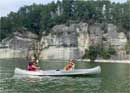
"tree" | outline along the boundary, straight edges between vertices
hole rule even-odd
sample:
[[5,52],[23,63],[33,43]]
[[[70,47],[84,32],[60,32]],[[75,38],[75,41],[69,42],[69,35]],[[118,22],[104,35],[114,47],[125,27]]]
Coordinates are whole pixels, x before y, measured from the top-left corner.
[[89,49],[88,54],[88,58],[93,61],[97,58],[98,52],[97,48],[94,46],[90,46]]
[[72,15],[73,8],[73,4],[74,0],[63,0],[63,11],[64,19],[62,20],[66,20],[67,18],[67,20],[71,18],[73,14]]
[[[76,22],[85,21],[89,23],[100,22],[100,23],[104,22],[108,23],[109,22],[118,25],[119,27],[123,27],[125,30],[121,31],[127,33],[130,28],[130,4],[129,2],[125,3],[112,3],[108,0],[61,0],[63,1],[59,1],[56,3],[53,2],[45,5],[38,5],[34,4],[29,6],[24,6],[19,9],[18,12],[10,12],[8,16],[6,17],[1,17],[0,21],[1,23],[2,39],[6,37],[10,34],[15,31],[17,31],[17,29],[25,27],[27,30],[35,33],[39,35],[44,31],[48,33],[49,33],[49,31],[54,25],[61,24],[66,24],[66,23],[70,24],[71,21]],[[102,9],[105,4],[105,7],[104,14],[102,13]],[[59,10],[58,12],[57,14],[57,10]]]
[[130,54],[130,39],[128,39],[128,41],[125,47],[127,55],[128,54]]

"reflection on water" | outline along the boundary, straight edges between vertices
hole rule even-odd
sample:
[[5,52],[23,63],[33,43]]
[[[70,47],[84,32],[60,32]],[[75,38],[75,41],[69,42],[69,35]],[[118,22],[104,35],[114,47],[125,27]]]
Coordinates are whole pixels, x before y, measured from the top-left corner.
[[[102,69],[102,73],[100,75],[86,76],[64,76],[60,77],[44,76],[29,76],[13,75],[13,70],[14,72],[15,67],[19,67],[25,69],[27,64],[25,61],[21,60],[20,61],[14,60],[2,60],[2,62],[0,62],[0,93],[130,93],[130,65],[128,64],[103,64],[99,63],[99,64],[92,63],[78,62],[76,66],[76,68],[89,68],[98,65],[100,65]],[[60,69],[67,63],[65,62],[42,62],[41,61],[40,65],[42,69]]]

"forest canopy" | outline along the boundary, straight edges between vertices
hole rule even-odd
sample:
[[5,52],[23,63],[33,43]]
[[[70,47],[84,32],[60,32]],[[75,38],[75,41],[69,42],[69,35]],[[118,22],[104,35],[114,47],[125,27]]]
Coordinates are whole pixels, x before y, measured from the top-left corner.
[[9,16],[1,17],[0,20],[0,25],[1,35],[1,39],[3,39],[12,33],[26,28],[28,32],[29,31],[30,31],[39,35],[43,32],[48,33],[50,33],[50,29],[54,26],[60,24],[67,24],[71,22],[79,22],[84,21],[89,23],[90,22],[96,22],[101,23],[105,22],[108,23],[112,23],[118,26],[123,27],[127,32],[130,28],[130,2],[122,3],[113,3],[108,0],[99,0],[95,1],[91,0],[83,1],[85,0],[61,0],[63,1],[52,2],[46,5],[39,5],[35,4],[28,6],[21,7],[17,12],[11,12],[7,15]]

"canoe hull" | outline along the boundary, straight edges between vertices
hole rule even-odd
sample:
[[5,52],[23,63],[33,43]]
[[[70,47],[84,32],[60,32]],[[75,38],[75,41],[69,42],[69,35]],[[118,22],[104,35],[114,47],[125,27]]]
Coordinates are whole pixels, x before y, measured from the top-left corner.
[[101,71],[101,67],[99,66],[96,67],[88,69],[76,69],[71,71],[57,70],[59,71],[55,70],[50,70],[42,71],[44,70],[34,71],[29,71],[18,68],[15,68],[14,74],[15,72],[15,74],[24,75],[28,75],[43,76],[61,76],[76,75],[86,75],[99,74]]

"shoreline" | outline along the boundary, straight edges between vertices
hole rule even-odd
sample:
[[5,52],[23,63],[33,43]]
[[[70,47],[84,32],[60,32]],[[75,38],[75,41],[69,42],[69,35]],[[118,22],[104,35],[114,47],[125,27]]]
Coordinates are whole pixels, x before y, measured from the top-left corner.
[[[125,63],[130,64],[130,60],[111,60],[107,59],[109,60],[101,59],[96,59],[96,61],[95,59],[93,63]],[[40,60],[48,61],[57,62],[68,62],[69,59],[48,59],[40,58]],[[15,58],[0,58],[0,60],[9,59],[18,59],[16,60],[21,59],[26,59],[23,57],[17,57]],[[90,59],[75,59],[76,61],[87,62],[91,62]]]
[[[9,49],[0,49],[0,60],[5,59],[26,59],[27,51],[25,50],[17,50],[11,49],[7,48]],[[46,55],[42,54],[40,54],[45,56],[40,56],[40,60],[48,60],[49,61],[50,59],[50,62],[55,62],[53,61],[58,62],[56,61],[61,62],[69,62],[67,61],[71,58],[69,56],[65,57],[66,56],[62,57],[62,56],[58,58],[59,57],[55,57],[51,59],[49,58],[51,57],[46,57]],[[127,59],[119,60],[105,59],[97,59],[93,61],[96,63],[129,63],[130,65],[130,59],[129,58]],[[82,59],[78,58],[80,59],[75,59],[76,61],[87,62],[91,62],[90,59]],[[58,56],[57,54],[56,56]]]
[[[96,61],[95,59],[93,63],[125,63],[130,64],[130,60],[111,60],[107,59],[109,60],[101,59],[97,59]],[[41,60],[47,61],[45,60],[49,61],[56,62],[62,62],[60,61],[64,62],[68,62],[69,59],[42,59],[41,57]],[[79,62],[79,61],[82,62],[91,62],[90,59],[74,59]]]
[[[129,63],[130,65],[130,60],[109,60],[101,59],[97,59],[93,61],[96,63]],[[77,61],[90,62],[91,62],[90,59],[78,59]]]

